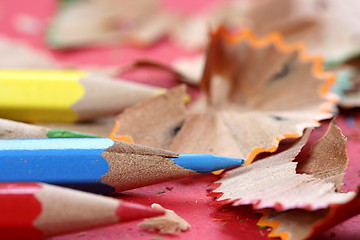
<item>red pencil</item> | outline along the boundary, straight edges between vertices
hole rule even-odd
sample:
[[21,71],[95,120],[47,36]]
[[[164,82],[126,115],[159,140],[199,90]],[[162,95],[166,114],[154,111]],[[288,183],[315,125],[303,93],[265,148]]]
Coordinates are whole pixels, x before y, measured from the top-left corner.
[[0,183],[0,239],[38,239],[108,225],[126,221],[157,216],[165,213],[156,209],[103,196],[40,183]]

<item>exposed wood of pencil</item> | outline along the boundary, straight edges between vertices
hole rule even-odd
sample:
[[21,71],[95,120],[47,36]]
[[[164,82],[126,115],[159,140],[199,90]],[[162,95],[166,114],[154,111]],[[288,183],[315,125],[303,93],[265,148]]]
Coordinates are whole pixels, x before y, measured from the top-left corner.
[[28,138],[44,138],[48,137],[46,135],[49,130],[48,128],[33,125],[14,121],[3,119],[0,118],[0,139],[7,139]]
[[171,158],[177,157],[179,155],[173,152],[140,145],[132,144],[120,141],[114,141],[114,145],[105,150],[101,155],[106,159],[109,164],[109,171],[101,178],[101,182],[109,185],[115,187],[116,191],[121,191],[167,181],[174,179],[198,174],[195,171],[183,168],[176,164],[174,162]]
[[42,212],[34,223],[35,227],[43,231],[45,236],[54,236],[62,233],[73,232],[116,223],[119,221],[116,215],[116,209],[120,203],[116,200],[111,198],[101,197],[95,195],[72,190],[66,191],[61,191],[60,188],[52,186],[44,185],[43,190],[36,193],[36,197],[42,202]]
[[150,86],[123,81],[112,80],[106,77],[98,75],[87,75],[79,80],[79,82],[85,89],[85,95],[71,107],[78,115],[78,120],[81,121],[94,119],[100,117],[118,113],[127,107],[152,97],[156,94],[159,89],[151,86]]

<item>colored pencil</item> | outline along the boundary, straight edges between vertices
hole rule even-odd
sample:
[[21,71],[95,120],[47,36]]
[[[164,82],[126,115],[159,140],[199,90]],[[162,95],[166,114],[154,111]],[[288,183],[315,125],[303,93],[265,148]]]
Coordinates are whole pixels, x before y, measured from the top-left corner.
[[232,158],[207,154],[178,154],[170,151],[104,138],[77,138],[59,139],[0,139],[0,182],[44,182],[96,193],[107,194],[172,180],[173,179],[211,172],[216,170],[238,166],[244,163],[243,159]]
[[59,122],[64,122],[85,121],[118,113],[125,108],[135,104],[158,94],[160,89],[158,88],[136,83],[112,79],[103,75],[90,74],[82,71],[70,70],[0,70],[0,117],[15,120],[26,122],[44,121]]
[[2,119],[0,117],[0,139],[18,139],[23,138],[21,139],[30,138],[88,138],[101,137],[96,135],[69,130],[63,129],[51,129],[44,127],[24,123],[10,120]]
[[157,216],[164,214],[162,211],[141,205],[103,196],[46,184],[29,182],[27,183],[0,183],[0,238],[9,240],[14,239],[40,239],[47,237],[99,227],[107,225],[139,219]]

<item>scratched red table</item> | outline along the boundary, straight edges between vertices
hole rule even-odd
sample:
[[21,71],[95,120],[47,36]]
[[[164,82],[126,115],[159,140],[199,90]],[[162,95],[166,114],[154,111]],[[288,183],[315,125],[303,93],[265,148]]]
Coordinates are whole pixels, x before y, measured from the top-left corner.
[[[211,174],[203,175],[126,191],[113,197],[147,205],[158,203],[176,212],[191,224],[191,229],[178,235],[161,235],[142,230],[137,227],[138,221],[110,226],[51,238],[58,240],[85,239],[209,239],[249,239],[253,240],[266,239],[270,228],[259,228],[256,224],[261,215],[252,213],[251,206],[233,207],[222,207],[211,205],[213,198],[207,197],[210,184],[220,178]],[[49,53],[60,62],[74,66],[112,66],[129,63],[138,58],[153,59],[164,62],[168,62],[180,56],[189,56],[194,54],[185,50],[166,39],[149,48],[138,49],[129,45],[119,45],[110,47],[94,48],[88,48],[63,52],[52,51],[44,44],[43,35],[49,19],[53,15],[56,8],[56,0],[39,0],[35,1],[17,0],[0,0],[0,33],[15,39],[22,39],[34,47]],[[342,128],[344,135],[348,137],[347,149],[350,162],[344,179],[345,183],[343,190],[355,190],[360,181],[359,171],[360,165],[358,158],[360,154],[360,111],[353,111],[349,113],[341,113],[337,121],[338,125]],[[360,233],[359,229],[360,219],[359,215],[323,233],[318,239],[360,239]],[[128,75],[129,80],[147,83],[164,87],[173,87],[178,83],[165,73],[151,71],[144,69]],[[184,11],[190,14],[202,9],[207,0],[193,1],[167,0],[163,1],[165,5],[176,8],[180,11]],[[38,26],[38,31],[27,33],[18,29],[16,23],[18,16],[30,16],[37,20]],[[329,121],[325,121],[321,127],[316,129],[311,138],[312,141],[323,134]],[[165,190],[165,193],[156,193],[161,190]]]

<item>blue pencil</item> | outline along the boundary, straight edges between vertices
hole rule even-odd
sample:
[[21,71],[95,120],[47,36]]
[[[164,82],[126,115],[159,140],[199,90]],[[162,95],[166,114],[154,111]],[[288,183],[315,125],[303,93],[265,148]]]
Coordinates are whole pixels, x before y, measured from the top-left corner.
[[101,194],[109,194],[117,192],[198,174],[238,166],[244,163],[243,159],[232,158],[207,154],[178,154],[170,151],[104,138],[74,138],[70,139],[0,139],[0,182],[43,182]]

